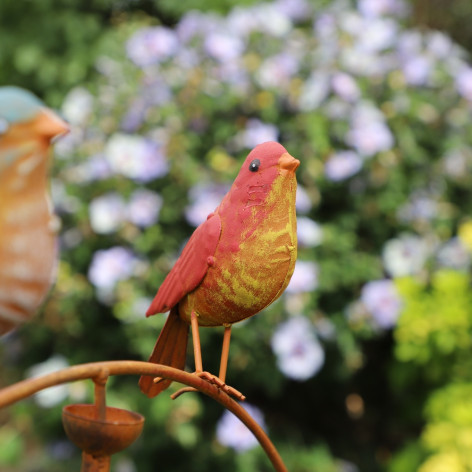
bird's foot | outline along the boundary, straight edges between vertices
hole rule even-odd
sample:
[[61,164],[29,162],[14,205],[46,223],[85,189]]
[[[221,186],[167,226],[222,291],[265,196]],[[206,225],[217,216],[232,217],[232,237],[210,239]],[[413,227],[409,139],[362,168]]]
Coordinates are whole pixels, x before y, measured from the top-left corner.
[[[216,386],[227,394],[243,402],[246,398],[243,394],[234,388],[228,385],[222,380],[218,377],[208,372],[204,371],[202,372],[194,372],[194,374],[206,381]],[[188,392],[199,391],[192,387],[185,387],[172,394],[170,398],[175,399],[182,394]]]

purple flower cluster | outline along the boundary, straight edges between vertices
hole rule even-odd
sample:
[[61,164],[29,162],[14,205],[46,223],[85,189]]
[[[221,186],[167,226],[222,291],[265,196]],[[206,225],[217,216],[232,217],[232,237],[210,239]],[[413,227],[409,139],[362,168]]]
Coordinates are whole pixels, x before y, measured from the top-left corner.
[[[240,453],[251,449],[258,445],[258,441],[252,433],[234,414],[227,410],[225,410],[217,425],[216,436],[219,442],[223,445],[231,448]],[[265,430],[266,428],[263,414],[260,409],[246,402],[241,405],[261,427]]]
[[271,343],[273,351],[277,358],[277,364],[281,372],[289,378],[300,381],[304,381],[313,376],[320,370],[324,363],[324,351],[315,334],[313,327],[306,317],[296,316],[279,325],[273,335]]

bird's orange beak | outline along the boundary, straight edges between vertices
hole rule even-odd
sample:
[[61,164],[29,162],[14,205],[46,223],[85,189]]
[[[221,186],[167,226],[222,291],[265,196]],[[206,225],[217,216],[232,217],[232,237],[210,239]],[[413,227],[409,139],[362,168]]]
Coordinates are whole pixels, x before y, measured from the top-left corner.
[[297,169],[300,164],[300,161],[292,156],[287,152],[280,156],[278,163],[282,170],[284,170],[288,172],[293,172]]
[[52,139],[56,137],[67,133],[70,129],[67,123],[54,113],[47,108],[43,108],[35,120],[34,124],[34,128],[37,133],[48,138],[48,139]]

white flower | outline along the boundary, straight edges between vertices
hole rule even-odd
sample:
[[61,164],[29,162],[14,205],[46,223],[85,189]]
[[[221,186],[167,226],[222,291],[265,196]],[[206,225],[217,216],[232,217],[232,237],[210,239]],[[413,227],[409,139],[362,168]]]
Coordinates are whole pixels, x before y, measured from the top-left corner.
[[244,132],[244,143],[245,147],[249,148],[253,148],[259,144],[270,141],[277,141],[279,132],[276,126],[271,124],[265,123],[257,119],[249,119],[246,125],[246,128]]
[[339,151],[329,157],[325,164],[324,171],[327,178],[332,181],[336,182],[344,180],[355,174],[362,168],[363,162],[357,153],[353,151]]
[[385,279],[368,282],[362,289],[361,300],[371,314],[378,325],[383,328],[389,328],[395,325],[402,306],[402,300],[399,295],[393,281]]
[[168,165],[162,149],[159,145],[152,141],[137,135],[129,135],[121,133],[115,133],[108,141],[104,151],[106,157],[114,171],[125,176],[138,181],[146,182],[162,176],[166,174],[168,170]]
[[311,377],[317,373],[323,365],[325,357],[324,352],[314,332],[314,328],[308,320],[301,316],[296,316],[281,324],[277,328],[272,338],[271,343],[272,349],[277,358],[277,364],[281,372],[288,377],[295,380],[302,381]]
[[88,119],[92,112],[93,106],[93,96],[89,91],[82,87],[75,87],[66,96],[62,105],[62,111],[65,119],[73,125],[84,125]]
[[319,224],[307,217],[297,217],[297,232],[298,242],[302,245],[308,247],[315,247],[322,243],[323,237],[323,232],[321,227]]
[[[234,414],[227,410],[226,410],[218,422],[217,426],[216,435],[219,442],[223,445],[231,448],[238,452],[243,452],[252,448],[258,445],[258,441],[253,434]],[[260,426],[265,429],[264,417],[260,409],[246,402],[240,404]]]
[[89,212],[90,224],[94,232],[100,234],[109,234],[115,231],[124,223],[125,211],[126,206],[123,197],[118,193],[112,192],[96,198],[92,200],[89,206]]
[[410,234],[402,234],[399,238],[391,239],[385,243],[382,253],[382,257],[385,269],[393,277],[400,277],[419,273],[423,268],[429,253],[429,249],[427,243],[420,237]]
[[[43,408],[49,408],[54,406],[66,399],[69,392],[68,384],[64,384],[51,387],[36,393],[34,397],[36,402]],[[51,357],[47,360],[43,362],[30,367],[26,376],[33,378],[49,374],[68,367],[70,365],[64,356],[56,354]]]
[[297,260],[294,272],[290,281],[286,289],[286,293],[298,293],[314,291],[318,286],[318,266],[313,262],[309,261]]

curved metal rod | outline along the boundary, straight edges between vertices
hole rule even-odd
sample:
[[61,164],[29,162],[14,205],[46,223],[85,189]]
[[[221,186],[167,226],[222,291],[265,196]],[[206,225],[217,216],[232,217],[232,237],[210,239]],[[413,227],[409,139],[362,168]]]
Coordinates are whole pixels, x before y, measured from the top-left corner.
[[166,378],[194,388],[210,397],[222,405],[237,417],[249,428],[261,445],[277,472],[288,472],[277,450],[265,432],[243,407],[216,386],[190,373],[163,365],[139,361],[105,361],[81,364],[64,369],[39,377],[24,380],[0,390],[0,408],[3,408],[49,387],[69,382],[84,379],[97,379],[103,377],[104,373],[111,375],[148,375]]

